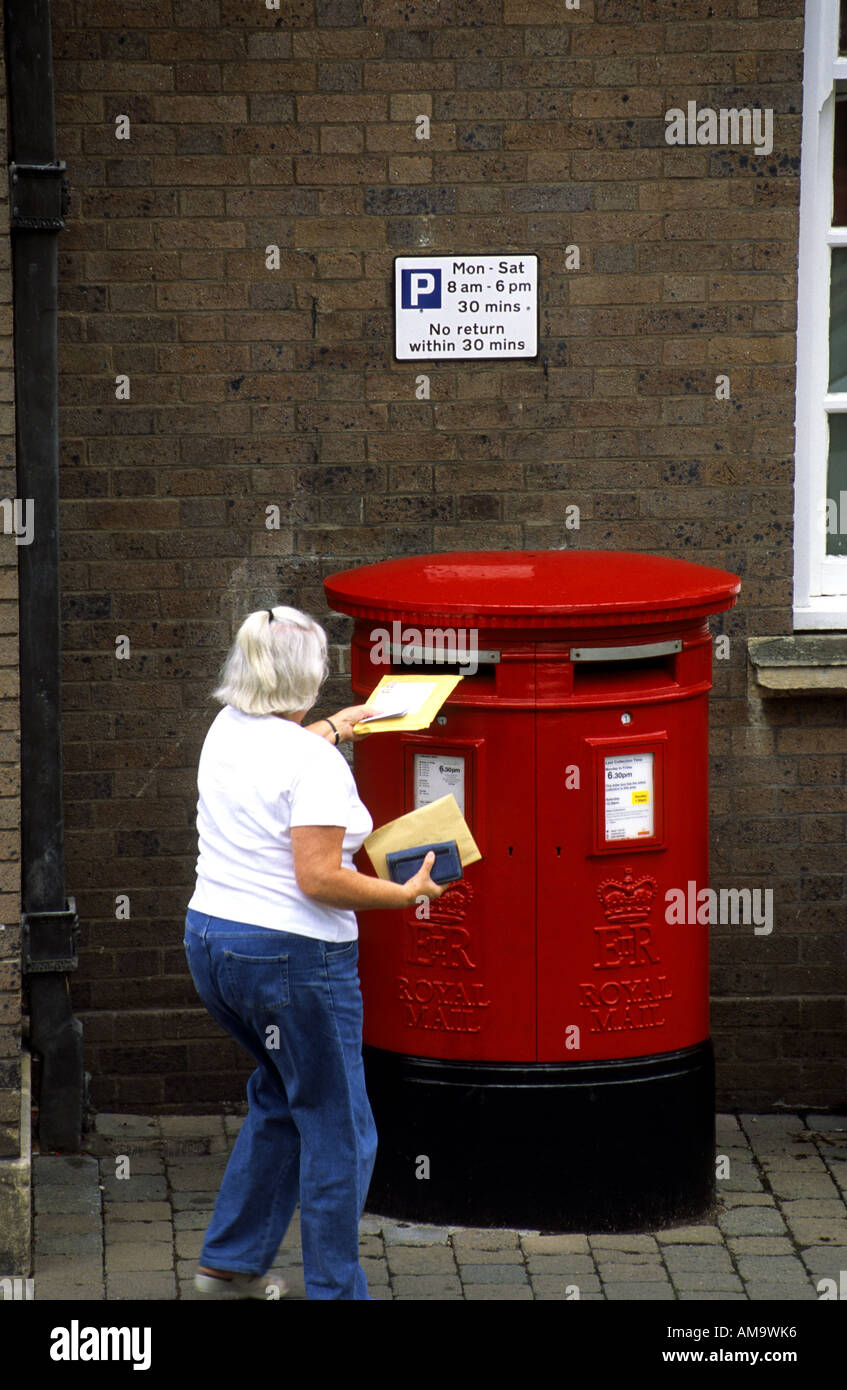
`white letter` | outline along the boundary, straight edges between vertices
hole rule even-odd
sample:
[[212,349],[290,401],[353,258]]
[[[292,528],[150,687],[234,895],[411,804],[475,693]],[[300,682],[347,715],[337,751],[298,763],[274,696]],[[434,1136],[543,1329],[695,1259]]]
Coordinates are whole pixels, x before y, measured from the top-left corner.
[[400,657],[401,664],[414,664],[416,659],[416,649],[422,647],[423,643],[422,633],[416,628],[403,629]]
[[31,543],[33,538],[33,525],[34,499],[22,499],[16,498],[14,502],[14,525],[16,545],[27,545]]
[[415,138],[418,140],[428,140],[430,137],[430,120],[429,116],[425,114],[417,115],[416,121]]
[[685,136],[685,113],[679,108],[671,108],[665,112],[666,127],[665,140],[668,145],[681,145],[686,143]]
[[371,631],[370,638],[372,645],[370,653],[371,664],[382,665],[391,665],[391,643],[389,631],[383,627]]
[[61,1327],[55,1327],[51,1333],[51,1338],[54,1344],[50,1349],[50,1353],[51,1359],[58,1361],[63,1360],[69,1360],[69,1336],[68,1329]]
[[411,271],[409,279],[409,291],[410,303],[412,307],[416,306],[420,297],[430,295],[435,288],[435,276],[430,272],[417,272]]
[[704,108],[698,113],[696,143],[701,145],[706,144],[716,144],[718,140],[718,119],[715,111],[710,108]]
[[[764,889],[765,913],[762,917],[759,912],[754,910],[753,915],[753,922],[759,924],[754,927],[754,935],[770,935],[773,928],[773,915],[772,911],[773,889]],[[761,901],[762,889],[754,889],[754,902]],[[759,895],[757,900],[755,895]]]
[[430,381],[429,376],[423,374],[416,376],[416,389],[415,394],[417,399],[426,400],[430,399]]
[[698,906],[695,919],[691,922],[692,926],[695,920],[697,924],[704,925],[714,924],[718,921],[717,910],[717,896],[711,888],[702,888],[697,895]]
[[[758,154],[765,156],[770,155],[773,149],[773,112],[772,108],[766,108],[763,112],[757,108],[754,113],[754,140]],[[760,117],[764,114],[764,136],[761,131],[761,119],[756,123],[756,116]],[[759,133],[757,138],[756,129],[757,123],[759,127]]]
[[685,890],[672,888],[666,890],[665,901],[666,899],[665,920],[668,924],[676,925],[685,924]]
[[[140,1370],[144,1371],[150,1368],[151,1360],[151,1327],[138,1328],[132,1327],[132,1358],[134,1362],[133,1370]],[[143,1333],[143,1343],[138,1344]]]
[[118,140],[128,140],[130,137],[130,118],[124,114],[115,116],[116,128],[115,135]]
[[266,258],[265,260],[266,268],[270,270],[278,270],[280,267],[280,250],[278,245],[274,244],[270,244],[266,246]]
[[[476,629],[459,629],[463,641],[458,654],[459,664],[463,666],[463,672],[467,675],[474,675],[479,668],[478,655],[478,633]],[[470,641],[467,640],[468,634]]]

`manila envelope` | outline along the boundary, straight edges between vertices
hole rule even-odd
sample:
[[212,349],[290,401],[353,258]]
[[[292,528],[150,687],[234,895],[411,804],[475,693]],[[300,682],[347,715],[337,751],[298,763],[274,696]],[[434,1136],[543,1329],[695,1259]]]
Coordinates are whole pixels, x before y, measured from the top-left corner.
[[366,838],[363,845],[378,876],[386,880],[390,877],[386,861],[387,853],[450,840],[456,841],[461,862],[463,866],[479,861],[482,857],[453,795],[449,795],[389,822],[375,830]]

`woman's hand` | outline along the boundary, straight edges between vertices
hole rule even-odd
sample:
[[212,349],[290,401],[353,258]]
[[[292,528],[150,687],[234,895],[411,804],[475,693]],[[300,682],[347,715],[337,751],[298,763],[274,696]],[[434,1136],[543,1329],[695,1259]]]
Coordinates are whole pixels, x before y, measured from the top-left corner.
[[[305,727],[309,731],[327,739],[331,743],[335,744],[335,730],[338,732],[338,743],[350,740],[357,740],[366,734],[353,734],[353,726],[366,715],[373,712],[373,708],[368,705],[357,705],[342,710]],[[330,717],[335,729],[330,724]]]
[[430,870],[435,861],[435,855],[433,851],[428,851],[424,859],[421,868],[413,877],[406,881],[405,887],[411,892],[410,905],[414,904],[419,897],[424,896],[429,899],[437,899],[445,892],[447,885],[439,885],[430,878]]
[[349,739],[355,740],[366,735],[358,733],[354,735],[353,730],[354,725],[367,715],[374,712],[372,706],[364,704],[346,708],[332,715],[332,720],[338,730],[340,743]]

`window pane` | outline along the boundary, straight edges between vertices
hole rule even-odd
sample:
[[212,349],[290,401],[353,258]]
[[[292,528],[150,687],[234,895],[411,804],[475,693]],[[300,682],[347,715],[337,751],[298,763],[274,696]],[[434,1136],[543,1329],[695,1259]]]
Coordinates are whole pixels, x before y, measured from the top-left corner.
[[829,331],[830,359],[828,390],[832,392],[847,392],[847,247],[832,248],[831,257],[830,317]]
[[839,53],[843,54],[847,53],[847,0],[840,0],[839,46]]
[[829,415],[829,434],[830,438],[826,511],[826,525],[827,535],[826,554],[830,556],[847,555],[847,414],[838,413]]
[[837,226],[847,226],[847,93],[838,93],[836,97],[833,139],[833,212],[832,225]]

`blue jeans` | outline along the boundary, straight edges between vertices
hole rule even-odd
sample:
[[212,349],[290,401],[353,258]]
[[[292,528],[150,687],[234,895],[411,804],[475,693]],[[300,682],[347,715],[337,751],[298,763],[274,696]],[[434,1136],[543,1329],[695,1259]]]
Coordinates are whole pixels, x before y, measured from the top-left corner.
[[376,1131],[365,1087],[362,1057],[362,1003],[357,972],[358,942],[333,943],[188,911],[184,947],[196,989],[211,1015],[252,1055],[258,1064],[247,1084],[249,1109],[233,1149],[205,1237],[200,1263],[213,1269],[263,1275],[272,1265],[299,1199],[302,1247],[307,1299],[368,1300],[366,1276],[359,1263],[358,1226],[370,1182],[376,1151]]

